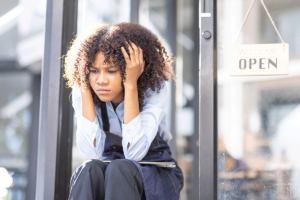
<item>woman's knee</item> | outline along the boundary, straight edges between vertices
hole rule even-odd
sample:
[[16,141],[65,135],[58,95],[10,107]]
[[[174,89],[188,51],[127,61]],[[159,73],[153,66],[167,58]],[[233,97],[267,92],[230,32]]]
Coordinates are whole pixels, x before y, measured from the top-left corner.
[[[133,162],[129,160],[123,159],[118,159],[120,160],[115,160],[108,164],[105,174],[105,183],[106,193],[109,197],[117,195],[115,193],[116,190],[120,191],[118,195],[134,194],[138,196],[142,196],[143,190],[143,182],[140,174],[137,168]],[[122,199],[120,198],[111,198],[114,199]],[[125,197],[124,197],[124,199],[130,199]]]
[[91,159],[93,160],[88,160],[83,163],[79,168],[81,168],[82,171],[85,171],[89,173],[95,173],[93,172],[98,173],[100,170],[103,174],[104,173],[106,168],[107,164],[101,161],[101,160]]
[[128,173],[132,172],[133,175],[136,174],[137,169],[134,164],[130,161],[125,159],[117,159],[119,160],[114,160],[110,163],[108,165],[105,174],[105,176],[121,176],[123,174],[127,174],[128,176]]
[[81,179],[86,178],[97,179],[103,177],[104,180],[104,175],[106,167],[106,164],[99,160],[87,160],[76,169],[73,173],[71,177],[70,184],[73,185],[78,178]]
[[[105,163],[99,160],[86,160],[81,166],[76,169],[71,178],[70,187],[70,194],[72,194],[73,195],[69,197],[76,197],[76,199],[93,199],[93,197],[96,199],[104,199],[104,183],[105,185],[104,179],[104,175],[106,167]],[[70,198],[68,199],[72,199],[74,198]]]

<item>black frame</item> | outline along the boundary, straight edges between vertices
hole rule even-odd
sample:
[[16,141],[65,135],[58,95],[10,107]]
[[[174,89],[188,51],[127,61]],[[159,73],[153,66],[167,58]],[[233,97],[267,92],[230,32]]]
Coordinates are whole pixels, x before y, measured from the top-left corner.
[[193,52],[193,65],[195,73],[193,75],[193,85],[197,94],[192,101],[192,106],[196,114],[194,116],[194,133],[192,136],[192,153],[194,157],[193,168],[192,184],[193,186],[190,199],[200,199],[200,192],[199,188],[200,178],[199,176],[200,172],[200,167],[199,163],[200,159],[199,154],[200,156],[199,147],[199,121],[199,115],[200,97],[199,72],[199,66],[200,56],[199,58],[200,50],[200,40],[199,35],[200,31],[199,22],[199,0],[194,0],[193,3],[194,4],[193,11],[194,26],[195,26],[193,34],[193,39],[195,46]]
[[[201,58],[200,93],[201,97],[200,104],[200,199],[206,200],[211,199],[218,200],[218,154],[217,149],[218,145],[217,122],[217,0],[202,0],[201,5],[201,12],[200,16],[201,20],[201,35],[203,36],[201,39]],[[205,31],[211,32],[211,37],[205,39],[203,35]]]
[[131,0],[131,3],[130,8],[131,6],[130,13],[130,21],[134,23],[138,23],[139,21],[139,0]]
[[[73,108],[70,101],[71,88],[66,88],[66,80],[61,76],[64,72],[64,59],[61,59],[61,73],[60,84],[59,117],[59,122],[57,148],[57,156],[55,186],[55,199],[59,200],[62,199],[68,199],[69,193],[71,174],[72,176],[72,154],[73,132]],[[74,39],[77,32],[77,20],[78,0],[74,0],[72,1],[64,1],[63,22],[62,38],[62,42],[61,49],[62,55],[66,55],[66,54],[70,47],[70,42]]]
[[31,134],[29,137],[29,151],[28,160],[29,162],[27,175],[28,179],[28,183],[26,191],[26,199],[34,199],[35,197],[36,179],[37,175],[36,170],[37,172],[37,164],[38,138],[39,116],[40,99],[41,81],[41,75],[39,74],[37,75],[33,74],[33,78],[32,87],[33,98],[31,107],[32,113],[32,123],[31,128],[30,130]]
[[[177,54],[177,39],[176,41],[177,35],[177,0],[166,0],[167,18],[168,23],[167,24],[166,34],[166,38],[170,46],[172,52],[175,57]],[[173,138],[170,142],[170,148],[172,152],[172,156],[176,159],[177,159],[176,138],[176,129],[174,125],[176,124],[176,86],[174,82],[171,82],[171,114],[171,125],[172,123],[171,130],[170,130],[172,134]],[[176,75],[176,67],[174,67],[174,72]]]
[[45,34],[45,43],[42,76],[40,115],[38,153],[36,193],[35,199],[38,200],[42,199],[46,200],[61,199],[67,199],[69,191],[69,183],[71,174],[73,120],[73,112],[69,100],[70,89],[66,88],[65,82],[62,77],[64,61],[60,58],[67,53],[70,43],[76,34],[77,24],[77,0],[47,0]]

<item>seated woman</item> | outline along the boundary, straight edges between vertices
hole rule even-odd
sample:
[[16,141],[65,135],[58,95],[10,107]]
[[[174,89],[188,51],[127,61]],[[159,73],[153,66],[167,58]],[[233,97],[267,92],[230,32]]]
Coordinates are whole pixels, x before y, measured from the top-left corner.
[[[73,43],[65,58],[65,72],[64,76],[68,81],[68,86],[73,88],[72,100],[77,120],[77,128],[76,139],[79,150],[86,160],[73,174],[70,183],[70,200],[90,200],[94,199],[125,200],[141,199],[154,200],[171,200],[179,199],[179,194],[183,186],[183,174],[177,163],[171,156],[171,152],[167,143],[171,140],[172,136],[166,125],[166,118],[168,103],[166,82],[175,78],[172,67],[173,59],[169,57],[158,38],[147,29],[137,24],[129,23],[124,23],[113,25],[102,23],[78,36]],[[175,162],[176,168],[167,168],[150,165],[139,164],[138,161],[164,162]],[[111,161],[108,165],[102,161]]]

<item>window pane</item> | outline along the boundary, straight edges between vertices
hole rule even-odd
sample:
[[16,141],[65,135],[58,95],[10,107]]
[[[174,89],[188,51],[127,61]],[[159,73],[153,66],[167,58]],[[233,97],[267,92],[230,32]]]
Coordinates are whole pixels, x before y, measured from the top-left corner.
[[[173,138],[169,143],[170,146],[173,151],[173,157],[177,153],[176,158],[179,166],[182,170],[184,175],[184,186],[180,194],[180,199],[184,200],[196,198],[192,193],[192,190],[198,190],[198,185],[194,183],[198,181],[193,180],[198,178],[193,172],[194,163],[199,161],[197,155],[194,155],[194,151],[198,151],[197,141],[195,139],[195,135],[199,134],[194,128],[195,115],[198,114],[193,104],[194,103],[197,93],[194,86],[198,84],[198,79],[194,81],[194,77],[195,72],[198,72],[198,66],[194,59],[196,46],[194,39],[195,37],[195,31],[198,27],[193,19],[194,5],[195,4],[193,0],[177,1],[177,32],[172,36],[176,35],[177,39],[175,46],[176,46],[176,52],[171,48],[171,44],[168,44],[167,37],[173,37],[168,34],[167,28],[168,23],[171,23],[167,17],[170,11],[167,1],[157,0],[147,1],[149,0],[142,0],[140,3],[140,24],[144,26],[156,34],[167,48],[167,52],[175,54],[176,60],[176,64],[174,67],[176,71],[176,100],[172,102],[171,89],[174,85],[170,86],[170,92],[169,105],[174,104],[168,111],[167,118],[170,131],[172,126],[176,132],[172,132]],[[176,115],[175,123],[171,124],[171,116]],[[172,109],[176,107],[176,111]]]
[[[219,143],[218,147],[219,177],[219,199],[225,200],[244,199],[300,199],[300,193],[300,163],[298,158],[300,135],[300,128],[299,124],[300,114],[300,70],[299,66],[300,58],[300,51],[299,46],[300,36],[299,32],[300,28],[299,19],[300,2],[296,0],[285,1],[275,0],[265,2],[273,18],[284,41],[290,44],[290,74],[285,76],[271,76],[229,77],[228,72],[228,49],[233,42],[252,0],[239,1],[231,0],[220,0],[218,5],[218,125]],[[281,42],[260,2],[256,1],[238,41],[239,44],[277,43]]]
[[44,36],[44,31],[46,0],[0,0],[0,85],[0,199],[10,200],[13,199],[21,200],[26,199],[34,199],[36,172],[36,158],[39,104],[41,61],[42,63]]
[[0,137],[0,190],[1,190],[0,197],[6,197],[9,199],[25,199],[25,190],[27,185],[26,181],[27,181],[26,173],[28,166],[28,142],[30,133],[31,119],[31,111],[30,106],[32,101],[31,86],[31,76],[27,73],[2,73],[0,76]]

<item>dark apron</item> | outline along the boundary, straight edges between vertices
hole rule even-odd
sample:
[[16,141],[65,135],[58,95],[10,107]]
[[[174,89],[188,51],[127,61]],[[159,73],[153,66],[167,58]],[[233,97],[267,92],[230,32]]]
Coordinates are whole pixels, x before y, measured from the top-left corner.
[[[180,191],[183,187],[183,174],[181,170],[177,165],[177,163],[171,156],[171,152],[169,147],[167,143],[157,134],[150,146],[149,150],[145,157],[141,161],[162,162],[176,162],[176,168],[165,168],[157,167],[153,165],[142,165],[135,161],[131,160],[137,167],[143,180],[145,195],[147,200],[178,200]],[[103,129],[106,135],[106,138],[104,150],[102,158],[103,161],[108,160],[125,159],[123,151],[122,142],[122,137],[109,132],[109,121],[107,113],[106,103],[102,103],[101,108],[101,114],[103,125]]]

